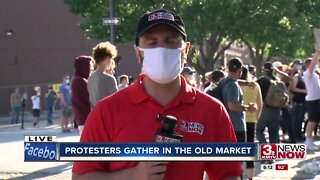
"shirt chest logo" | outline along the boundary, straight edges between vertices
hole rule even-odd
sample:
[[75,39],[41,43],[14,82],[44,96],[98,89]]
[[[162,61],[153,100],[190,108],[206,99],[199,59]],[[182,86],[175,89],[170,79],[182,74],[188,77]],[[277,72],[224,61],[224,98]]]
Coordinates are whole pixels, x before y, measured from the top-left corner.
[[184,120],[181,120],[180,130],[184,132],[195,133],[199,133],[197,134],[202,135],[204,130],[204,126],[202,124],[195,122],[188,122]]

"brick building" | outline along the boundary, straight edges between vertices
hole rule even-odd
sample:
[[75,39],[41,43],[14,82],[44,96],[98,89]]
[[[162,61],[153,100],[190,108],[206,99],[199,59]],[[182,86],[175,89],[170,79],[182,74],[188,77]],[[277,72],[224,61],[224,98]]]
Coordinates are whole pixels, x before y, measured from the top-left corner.
[[[10,111],[9,99],[11,93],[16,87],[20,88],[20,92],[26,92],[28,95],[27,111],[31,108],[30,96],[32,89],[36,86],[41,87],[41,91],[42,109],[44,109],[45,100],[44,95],[48,84],[56,83],[60,83],[64,74],[73,74],[73,61],[76,56],[81,55],[91,55],[92,47],[100,41],[94,40],[90,40],[85,37],[83,31],[76,25],[82,20],[82,16],[76,16],[68,11],[68,7],[59,0],[30,0],[26,1],[18,0],[1,0],[0,3],[0,115],[7,115]],[[118,66],[117,75],[126,74],[135,76],[139,73],[140,69],[135,57],[133,49],[133,43],[116,44],[121,58],[120,65]]]

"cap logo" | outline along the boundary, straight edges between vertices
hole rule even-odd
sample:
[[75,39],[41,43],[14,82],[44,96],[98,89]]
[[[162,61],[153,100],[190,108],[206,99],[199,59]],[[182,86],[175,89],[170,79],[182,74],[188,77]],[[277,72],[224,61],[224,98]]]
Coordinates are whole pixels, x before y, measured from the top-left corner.
[[151,14],[148,18],[148,21],[158,20],[160,19],[164,19],[174,21],[174,16],[172,14],[164,12],[159,12]]

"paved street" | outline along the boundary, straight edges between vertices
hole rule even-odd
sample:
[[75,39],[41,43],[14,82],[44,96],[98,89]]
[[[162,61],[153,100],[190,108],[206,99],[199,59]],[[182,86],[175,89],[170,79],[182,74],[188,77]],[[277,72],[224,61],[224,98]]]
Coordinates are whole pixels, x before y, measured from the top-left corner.
[[[41,121],[39,128],[33,128],[32,125],[31,120],[27,120],[24,130],[20,130],[21,124],[15,125],[9,125],[6,123],[0,123],[0,179],[53,179],[58,179],[62,180],[71,178],[71,171],[72,163],[60,162],[23,162],[24,154],[23,155],[24,146],[23,148],[24,135],[56,135],[59,142],[60,141],[68,141],[75,142],[79,140],[78,132],[66,133],[61,132],[59,125],[58,113],[56,112],[53,125],[47,126],[44,117]],[[259,162],[256,162],[256,174],[255,179],[320,179],[320,172],[313,174],[302,173],[300,169],[303,164],[311,162],[314,157],[320,162],[320,151],[318,152],[308,152],[307,158],[303,160],[293,160],[279,161],[276,163],[288,164],[290,170],[286,171],[277,171],[273,170],[260,171],[261,166]],[[320,138],[316,143],[320,146]]]
[[56,135],[59,142],[60,141],[71,142],[75,142],[79,140],[78,132],[66,133],[62,133],[59,126],[59,113],[55,113],[54,124],[49,126],[47,126],[46,120],[43,118],[40,122],[40,128],[33,128],[30,119],[25,124],[25,129],[21,131],[21,124],[13,125],[0,125],[0,179],[37,179],[35,178],[44,179],[71,179],[71,173],[72,163],[60,162],[23,162],[24,156],[23,152],[24,148],[24,135]]

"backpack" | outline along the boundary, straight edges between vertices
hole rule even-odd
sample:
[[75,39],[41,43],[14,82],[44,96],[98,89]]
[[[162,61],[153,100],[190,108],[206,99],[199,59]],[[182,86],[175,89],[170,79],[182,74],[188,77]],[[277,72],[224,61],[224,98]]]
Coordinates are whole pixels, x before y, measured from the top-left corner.
[[289,102],[289,96],[288,94],[286,85],[282,82],[278,80],[274,80],[270,79],[270,85],[267,92],[265,99],[265,104],[268,106],[275,108],[282,108],[286,106]]

